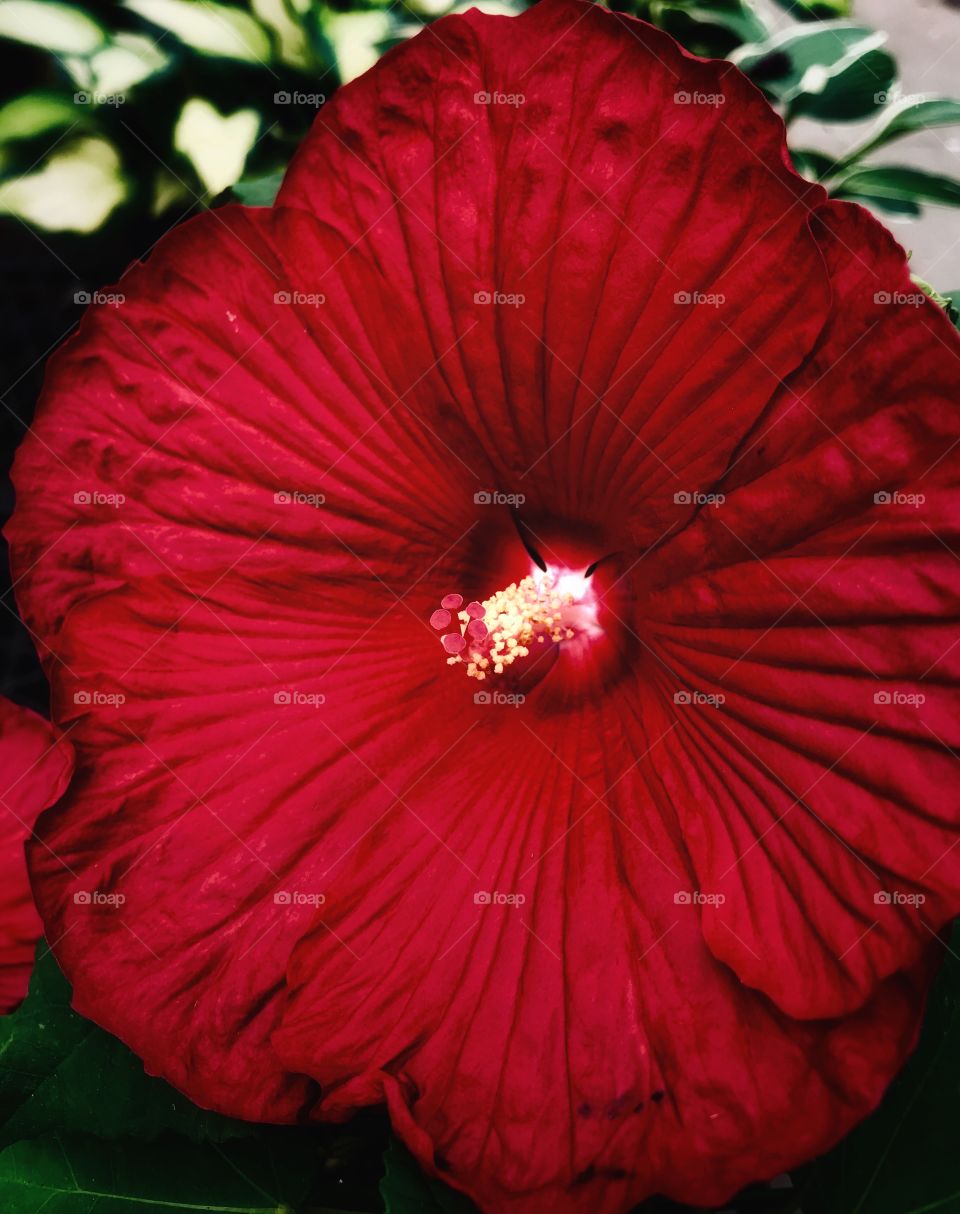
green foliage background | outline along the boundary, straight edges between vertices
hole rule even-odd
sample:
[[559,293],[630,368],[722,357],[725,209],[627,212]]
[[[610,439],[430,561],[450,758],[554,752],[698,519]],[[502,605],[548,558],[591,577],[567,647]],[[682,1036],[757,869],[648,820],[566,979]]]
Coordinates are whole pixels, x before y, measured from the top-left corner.
[[[209,1214],[342,1214],[347,1210],[409,1214],[469,1214],[474,1208],[466,1198],[423,1174],[402,1145],[389,1139],[385,1121],[379,1114],[359,1117],[345,1127],[278,1127],[248,1124],[198,1109],[161,1079],[145,1075],[141,1062],[117,1040],[70,1009],[70,988],[46,945],[41,943],[28,997],[16,1012],[0,1019],[0,1208],[7,1214],[147,1214],[162,1211],[205,1211]],[[952,1147],[960,1080],[960,930],[945,946],[945,961],[931,997],[927,1021],[919,1047],[877,1111],[832,1152],[772,1186],[757,1185],[738,1196],[726,1209],[748,1214],[950,1214],[960,1208],[960,1161]],[[681,1214],[681,1207],[662,1200],[645,1204],[642,1214]]]
[[[230,195],[262,204],[318,110],[340,84],[365,70],[385,50],[458,6],[447,0],[329,0],[251,0],[242,4],[222,0],[86,0],[85,6],[56,0],[0,0],[0,39],[29,49],[37,81],[0,106],[0,213],[13,214],[41,230],[91,233],[139,214],[168,223]],[[611,0],[612,7],[635,14],[668,30],[694,53],[729,57],[754,79],[789,122],[801,116],[838,124],[875,117],[875,130],[840,160],[808,148],[794,148],[798,168],[840,197],[856,199],[884,212],[917,215],[925,203],[960,206],[960,181],[902,166],[872,165],[875,151],[920,129],[960,123],[960,101],[929,95],[898,96],[897,64],[882,34],[854,20],[847,0],[778,0],[791,20],[772,20],[772,0]],[[479,6],[500,12],[520,11],[524,0],[479,0]],[[57,206],[51,204],[51,182],[57,183]]]

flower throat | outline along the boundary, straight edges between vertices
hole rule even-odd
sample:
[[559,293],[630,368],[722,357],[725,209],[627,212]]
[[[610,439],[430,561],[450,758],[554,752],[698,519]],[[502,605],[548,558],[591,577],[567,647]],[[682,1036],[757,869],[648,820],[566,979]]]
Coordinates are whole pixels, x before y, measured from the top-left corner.
[[431,626],[439,632],[449,665],[465,664],[468,677],[484,681],[488,676],[501,675],[519,659],[528,657],[536,646],[571,642],[581,635],[590,635],[596,628],[596,612],[589,578],[580,573],[538,569],[481,602],[473,601],[463,607],[463,596],[457,593],[446,594],[430,618]]

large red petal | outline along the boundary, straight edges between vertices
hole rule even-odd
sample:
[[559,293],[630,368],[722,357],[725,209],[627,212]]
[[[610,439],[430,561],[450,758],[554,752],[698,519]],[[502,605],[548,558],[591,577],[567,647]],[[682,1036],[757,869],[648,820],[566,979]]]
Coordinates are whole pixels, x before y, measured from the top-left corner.
[[795,1016],[832,1016],[861,1005],[879,981],[922,954],[935,932],[960,909],[955,782],[960,729],[957,701],[956,617],[960,600],[960,516],[957,511],[960,371],[956,338],[942,311],[911,284],[902,249],[861,209],[835,203],[819,212],[835,288],[834,312],[805,368],[787,380],[715,489],[725,500],[703,509],[695,523],[643,567],[649,593],[644,610],[651,674],[664,695],[727,697],[721,705],[679,705],[676,730],[664,749],[664,771],[704,888],[726,893],[730,932],[707,915],[705,933],[716,954]]
[[36,946],[42,930],[30,891],[23,845],[30,836],[37,816],[63,794],[71,775],[73,760],[70,744],[40,716],[5,699],[0,699],[0,767],[4,787],[0,799],[0,974],[0,1014],[12,1010],[25,995]]
[[467,12],[393,52],[380,71],[347,87],[321,112],[285,179],[279,202],[308,209],[368,252],[408,292],[402,359],[426,369],[447,350],[441,373],[457,417],[438,417],[436,428],[455,448],[465,427],[485,443],[498,489],[526,495],[529,509],[594,525],[645,546],[684,518],[672,498],[712,480],[776,386],[809,351],[828,311],[829,285],[807,217],[824,195],[785,166],[783,130],[756,89],[734,68],[692,60],[663,34],[587,3],[545,3],[513,20]]
[[40,821],[29,853],[39,903],[63,967],[75,983],[75,1007],[128,1042],[152,1072],[162,1074],[204,1105],[253,1119],[295,1120],[317,1096],[311,1077],[286,1071],[270,1045],[283,1006],[285,959],[312,919],[317,900],[328,896],[337,866],[383,815],[404,814],[406,790],[471,728],[461,711],[436,717],[438,686],[447,671],[441,660],[424,661],[422,633],[436,647],[422,610],[378,598],[368,586],[276,583],[251,555],[200,599],[174,577],[142,581],[76,607],[67,615],[52,676],[56,717],[71,724],[78,771],[67,799]]
[[299,943],[290,965],[291,1006],[273,1043],[291,1067],[316,1075],[325,1093],[317,1114],[338,1117],[360,1104],[386,1098],[394,1122],[423,1165],[471,1194],[487,1212],[620,1210],[652,1192],[711,1206],[751,1179],[771,1176],[826,1149],[873,1107],[915,1038],[930,955],[917,973],[888,980],[857,1015],[837,1021],[793,1022],[716,960],[704,943],[701,920],[709,908],[715,923],[732,932],[725,908],[697,904],[698,877],[657,768],[671,726],[650,738],[639,723],[639,698],[631,691],[576,716],[558,715],[534,697],[520,708],[486,705],[477,713],[506,716],[495,757],[478,747],[442,758],[406,800],[412,813],[383,819],[346,857],[311,933]]
[[[122,281],[124,303],[88,312],[78,333],[51,362],[32,440],[21,447],[14,470],[19,506],[9,526],[26,620],[41,646],[50,644],[71,605],[131,577],[175,573],[199,594],[256,547],[258,567],[280,578],[294,573],[378,575],[399,593],[477,525],[468,471],[404,400],[422,373],[414,364],[405,379],[391,380],[372,342],[379,302],[384,318],[402,305],[395,285],[379,296],[367,261],[303,212],[226,208],[185,225],[160,244],[147,265],[135,265]],[[315,281],[335,266],[321,296]]]
[[[302,211],[246,212],[236,208],[187,226],[124,280],[125,303],[90,318],[52,366],[35,434],[17,458],[18,511],[10,527],[24,614],[47,660],[58,721],[75,723],[80,772],[68,806],[45,821],[33,861],[45,915],[80,1010],[115,1032],[200,1102],[253,1118],[292,1119],[313,1096],[310,1079],[286,1074],[269,1050],[287,953],[301,930],[304,907],[273,903],[277,893],[315,890],[315,875],[397,799],[364,765],[383,747],[398,790],[454,741],[455,713],[436,726],[432,688],[448,675],[428,617],[444,587],[477,592],[477,508],[446,445],[414,416],[356,348],[366,341],[369,266],[358,254],[343,257],[340,305],[332,311],[338,331],[302,298],[314,275],[338,259],[344,246]],[[276,705],[275,694],[329,695],[331,732],[310,704]],[[501,513],[489,510],[482,523],[486,544],[499,544]],[[121,974],[143,997],[119,1002],[112,994]]]

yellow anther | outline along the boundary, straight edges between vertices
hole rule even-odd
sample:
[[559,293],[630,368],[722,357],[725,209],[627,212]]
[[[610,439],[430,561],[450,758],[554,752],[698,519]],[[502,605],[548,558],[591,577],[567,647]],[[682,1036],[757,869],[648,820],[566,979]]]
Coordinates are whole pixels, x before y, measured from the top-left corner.
[[[564,609],[574,602],[573,594],[556,591],[552,574],[548,573],[540,577],[528,576],[495,593],[481,604],[484,612],[482,619],[488,631],[487,647],[484,653],[471,649],[471,660],[467,666],[467,676],[483,680],[489,672],[500,674],[516,660],[529,654],[532,642],[543,644],[548,637],[555,642],[572,638],[574,633],[563,618]],[[465,624],[470,617],[462,611],[458,616]]]

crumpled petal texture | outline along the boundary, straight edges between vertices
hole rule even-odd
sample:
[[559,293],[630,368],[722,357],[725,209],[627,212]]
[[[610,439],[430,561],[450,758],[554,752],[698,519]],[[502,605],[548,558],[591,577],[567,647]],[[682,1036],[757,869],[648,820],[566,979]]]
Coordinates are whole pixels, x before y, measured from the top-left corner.
[[0,1015],[12,1011],[25,997],[37,943],[43,931],[30,889],[24,847],[39,814],[59,800],[66,788],[74,765],[71,744],[40,716],[5,699],[0,699],[0,778],[3,782],[0,798],[0,970]]
[[[96,308],[51,362],[38,420],[14,467],[19,506],[9,529],[23,615],[45,648],[57,720],[78,746],[78,773],[67,799],[44,816],[29,858],[40,908],[80,1010],[123,1038],[146,1062],[203,1105],[259,1120],[335,1119],[380,1100],[421,1162],[492,1211],[617,1212],[655,1192],[706,1205],[826,1149],[873,1107],[914,1042],[942,926],[960,909],[955,783],[958,572],[958,346],[945,316],[913,288],[902,249],[859,207],[832,202],[788,167],[780,122],[735,68],[688,58],[663,33],[575,0],[547,0],[517,19],[466,13],[434,24],[324,106],[272,209],[224,208],[180,227],[123,278],[124,305]],[[510,512],[492,493],[509,494],[546,558],[563,564],[570,535],[604,564],[605,657],[577,666],[566,650],[519,706],[475,701],[477,685],[447,665],[427,618],[449,590],[482,599],[531,568]],[[124,903],[77,904],[81,888],[124,894]]]

